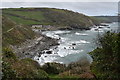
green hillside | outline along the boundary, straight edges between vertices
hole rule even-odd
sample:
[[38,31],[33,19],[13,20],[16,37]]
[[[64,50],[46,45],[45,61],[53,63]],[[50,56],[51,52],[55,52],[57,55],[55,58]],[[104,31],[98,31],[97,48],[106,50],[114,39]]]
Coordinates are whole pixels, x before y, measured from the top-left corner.
[[92,18],[87,16],[80,13],[75,12],[67,10],[62,9],[48,8],[13,8],[15,9],[11,8],[12,9],[8,8],[10,9],[4,9],[2,10],[3,12],[2,11],[3,15],[4,15],[10,18],[14,21],[19,24],[22,24],[20,23],[27,25],[38,24],[47,25],[62,26],[68,26],[74,28],[87,28],[95,24],[99,24],[99,21],[96,20]]
[[17,54],[12,52],[14,51],[9,48],[7,48],[11,45],[15,46],[20,44],[27,40],[28,39],[33,39],[35,37],[35,33],[32,31],[30,27],[20,24],[19,25],[17,24],[9,18],[4,16],[2,16],[2,80],[17,79],[15,80],[20,79],[22,80],[24,78],[30,78],[34,80],[34,78],[39,78],[37,79],[45,78],[47,80],[49,79],[47,73],[41,69],[40,68],[39,64],[35,61],[29,58],[21,59],[17,58],[19,57],[15,55]]
[[15,22],[8,18],[4,16],[2,16],[2,42],[3,46],[12,45],[14,45],[19,44],[23,42],[27,39],[31,39],[35,37],[35,33],[32,31],[30,27],[26,26],[21,24],[21,25],[16,24]]

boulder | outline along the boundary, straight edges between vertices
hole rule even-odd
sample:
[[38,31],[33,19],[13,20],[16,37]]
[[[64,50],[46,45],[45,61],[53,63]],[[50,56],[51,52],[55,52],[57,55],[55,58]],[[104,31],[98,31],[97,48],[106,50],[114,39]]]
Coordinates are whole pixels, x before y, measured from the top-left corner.
[[52,51],[46,51],[47,54],[52,54]]
[[72,43],[72,45],[76,45],[76,43]]

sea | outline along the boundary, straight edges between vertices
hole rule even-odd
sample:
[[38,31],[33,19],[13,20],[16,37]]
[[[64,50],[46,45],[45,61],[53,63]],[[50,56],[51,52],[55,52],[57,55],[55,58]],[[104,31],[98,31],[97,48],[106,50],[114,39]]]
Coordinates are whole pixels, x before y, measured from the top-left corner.
[[80,29],[72,30],[63,30],[49,31],[45,31],[41,33],[47,36],[52,38],[59,39],[58,43],[61,45],[53,46],[48,50],[44,50],[44,52],[50,51],[53,53],[49,54],[45,53],[40,56],[40,58],[37,54],[34,58],[34,60],[36,60],[40,65],[44,65],[46,63],[51,62],[49,63],[54,62],[68,65],[69,64],[73,62],[77,62],[76,61],[85,59],[91,63],[93,62],[93,60],[92,56],[88,54],[88,53],[92,51],[97,47],[96,43],[97,37],[101,35],[107,31],[117,32],[118,27],[118,23],[116,22],[112,22],[114,23],[104,23],[109,26],[91,26],[93,27],[89,30],[78,30]]

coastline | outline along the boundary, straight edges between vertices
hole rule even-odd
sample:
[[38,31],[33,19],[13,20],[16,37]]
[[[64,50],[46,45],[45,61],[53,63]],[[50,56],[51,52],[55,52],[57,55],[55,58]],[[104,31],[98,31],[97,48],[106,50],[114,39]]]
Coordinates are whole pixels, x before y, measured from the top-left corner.
[[[42,34],[43,31],[39,31],[41,30],[32,28],[35,33],[37,34],[35,38],[30,40],[31,39],[27,40],[20,45],[18,46],[19,45],[13,46],[11,46],[12,50],[15,50],[12,52],[16,53],[17,57],[19,57],[21,59],[25,58],[29,58],[34,59],[34,58],[37,54],[40,58],[41,54],[44,54],[44,52],[42,51],[47,50],[49,51],[50,47],[54,46],[59,45],[58,40],[60,39],[54,39],[56,38],[49,37],[46,35]],[[53,29],[49,30],[49,31],[60,30],[62,29],[56,28]],[[79,30],[83,31],[81,30],[88,30],[90,29],[85,29],[81,28],[83,29],[79,29]],[[68,29],[64,28],[63,30],[70,30]],[[73,30],[77,29],[77,28],[73,29],[70,29]],[[48,31],[48,30],[49,29],[45,30],[44,31]],[[52,54],[50,53],[52,52],[48,53],[48,54]]]
[[38,55],[44,54],[42,52],[43,50],[47,50],[52,46],[59,45],[58,42],[58,40],[56,39],[51,38],[41,34],[42,33],[37,33],[37,37],[34,39],[30,40],[26,40],[25,42],[18,46],[19,45],[13,46],[11,46],[12,50],[15,50],[12,52],[16,53],[17,57],[19,57],[21,59],[25,58],[29,58],[33,59],[36,54],[40,54]]

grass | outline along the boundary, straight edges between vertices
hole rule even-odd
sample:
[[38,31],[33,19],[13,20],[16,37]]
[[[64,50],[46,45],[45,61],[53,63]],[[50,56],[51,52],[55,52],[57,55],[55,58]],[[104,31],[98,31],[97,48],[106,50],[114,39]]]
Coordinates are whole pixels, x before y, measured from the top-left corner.
[[7,15],[7,17],[8,17],[12,20],[16,22],[17,24],[21,24],[21,23],[26,25],[31,24],[40,24],[40,23],[35,21],[22,19],[22,18],[14,16],[11,16]]
[[81,77],[75,76],[64,76],[62,77],[58,75],[48,74],[49,78],[53,80],[76,80],[80,78]]
[[6,11],[4,12],[15,14],[21,16],[23,16],[35,19],[40,20],[44,20],[44,17],[42,12],[40,11],[16,11],[8,10],[10,11]]
[[[15,9],[3,9],[3,15],[6,15],[17,23],[22,24],[28,25],[35,24],[49,25],[53,25],[57,26],[55,25],[64,26],[69,26],[71,29],[71,27],[74,28],[87,28],[91,26],[92,26],[95,21],[92,23],[93,20],[88,16],[84,15],[83,14],[71,11],[62,9],[48,8],[17,8]],[[7,13],[9,14],[6,14]]]
[[35,33],[31,30],[31,28],[27,26],[21,25],[16,24],[15,22],[8,18],[4,16],[2,18],[2,46],[7,46],[11,44],[11,45],[15,45],[20,44],[26,40],[27,39],[33,39],[35,37]]

